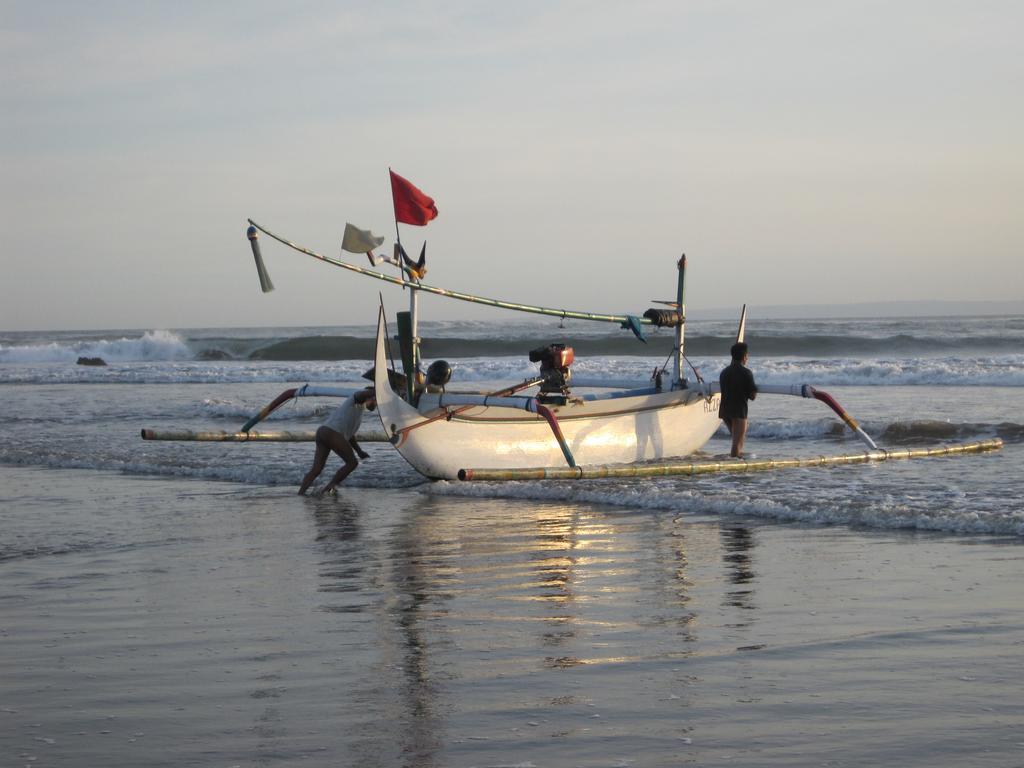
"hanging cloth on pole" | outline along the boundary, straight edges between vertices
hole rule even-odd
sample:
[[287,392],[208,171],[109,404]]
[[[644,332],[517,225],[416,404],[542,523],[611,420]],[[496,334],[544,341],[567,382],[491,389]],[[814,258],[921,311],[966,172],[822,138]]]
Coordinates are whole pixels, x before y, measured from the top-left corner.
[[351,253],[369,253],[383,244],[385,238],[381,236],[376,236],[369,230],[362,230],[346,222],[341,249]]

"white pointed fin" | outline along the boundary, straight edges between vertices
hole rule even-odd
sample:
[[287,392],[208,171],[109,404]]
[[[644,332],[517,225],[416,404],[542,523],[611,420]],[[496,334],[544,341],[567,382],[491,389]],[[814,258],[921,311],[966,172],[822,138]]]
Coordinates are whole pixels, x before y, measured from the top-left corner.
[[744,342],[745,338],[745,330],[746,322],[747,306],[745,303],[742,309],[737,333],[736,342]]
[[382,305],[379,310],[378,327],[375,348],[374,382],[378,406],[389,404],[394,397],[394,393],[391,387],[387,372],[388,370],[385,345],[386,341],[385,311]]

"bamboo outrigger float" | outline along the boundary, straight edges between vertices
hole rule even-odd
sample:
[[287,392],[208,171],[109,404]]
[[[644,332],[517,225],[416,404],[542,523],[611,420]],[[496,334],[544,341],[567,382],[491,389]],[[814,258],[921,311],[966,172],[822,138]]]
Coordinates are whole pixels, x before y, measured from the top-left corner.
[[552,467],[528,469],[461,469],[457,478],[463,481],[551,480],[569,480],[623,478],[641,478],[722,473],[742,473],[770,470],[798,468],[833,467],[842,465],[872,463],[895,459],[905,459],[960,455],[998,450],[1004,445],[1001,439],[990,440],[920,449],[882,450],[854,454],[800,458],[753,460],[734,459],[722,461],[669,462],[654,464],[614,465],[579,467]]
[[[400,278],[324,255],[290,241],[249,219],[248,235],[263,292],[274,290],[260,251],[259,232],[296,251],[329,264],[409,290],[409,311],[398,314],[398,336],[404,376],[389,365],[388,335],[383,304],[379,310],[372,378],[376,389],[377,411],[385,433],[378,438],[387,441],[420,473],[430,479],[466,480],[573,479],[683,475],[847,464],[926,456],[948,456],[999,449],[1001,440],[917,450],[884,451],[830,395],[810,385],[783,386],[760,383],[757,393],[817,399],[831,408],[868,448],[867,452],[842,456],[750,461],[679,461],[699,451],[719,428],[719,383],[704,381],[694,367],[694,380],[685,377],[685,255],[678,260],[676,300],[661,302],[667,309],[652,308],[639,315],[580,311],[537,306],[478,296],[422,283],[426,270],[426,243],[416,263],[402,249],[398,222],[422,226],[438,215],[432,199],[392,172],[392,188],[396,225],[396,243],[393,257],[374,255],[384,239],[347,224],[341,249],[367,255],[372,267],[384,261],[400,268]],[[530,352],[530,360],[541,364],[538,377],[491,393],[446,391],[452,369],[438,360],[424,376],[420,363],[418,328],[418,296],[421,291],[457,300],[515,311],[571,319],[613,323],[632,331],[642,342],[645,325],[675,330],[671,370],[667,362],[647,380],[597,380],[571,377],[572,349],[556,343]],[[298,442],[312,440],[313,432],[252,432],[252,428],[282,404],[296,398],[350,396],[356,389],[306,385],[285,391],[245,423],[239,432],[142,431],[143,439],[233,442]],[[736,341],[744,340],[747,308],[743,306]]]
[[[155,441],[218,442],[258,442],[262,443],[273,442],[313,442],[315,438],[315,431],[271,431],[267,432],[249,431],[228,432],[223,431],[165,430],[141,429],[142,440]],[[390,438],[382,432],[359,432],[358,437],[359,442],[390,442]]]

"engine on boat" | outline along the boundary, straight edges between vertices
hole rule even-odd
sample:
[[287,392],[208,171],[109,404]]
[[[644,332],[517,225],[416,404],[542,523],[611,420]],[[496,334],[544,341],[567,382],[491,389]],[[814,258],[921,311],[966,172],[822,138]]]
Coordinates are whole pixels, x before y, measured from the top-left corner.
[[574,359],[574,352],[572,348],[562,344],[550,344],[544,347],[537,348],[529,352],[529,358],[531,362],[539,362],[542,381],[540,387],[540,395],[554,395],[565,396],[569,394],[569,381],[571,377],[570,366]]

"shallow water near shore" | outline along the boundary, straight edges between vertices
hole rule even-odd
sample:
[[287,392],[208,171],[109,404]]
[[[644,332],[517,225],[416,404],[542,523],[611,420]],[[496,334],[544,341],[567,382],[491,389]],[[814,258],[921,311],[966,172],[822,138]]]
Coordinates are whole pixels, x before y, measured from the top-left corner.
[[1024,765],[1019,673],[1024,637],[1019,588],[1024,578],[1024,551],[1018,538],[780,524],[748,516],[698,514],[597,504],[452,497],[418,489],[347,488],[335,498],[300,498],[288,490],[182,478],[139,478],[109,472],[0,467],[5,553],[1,563],[0,763],[7,765],[121,766],[344,765],[376,766]]

